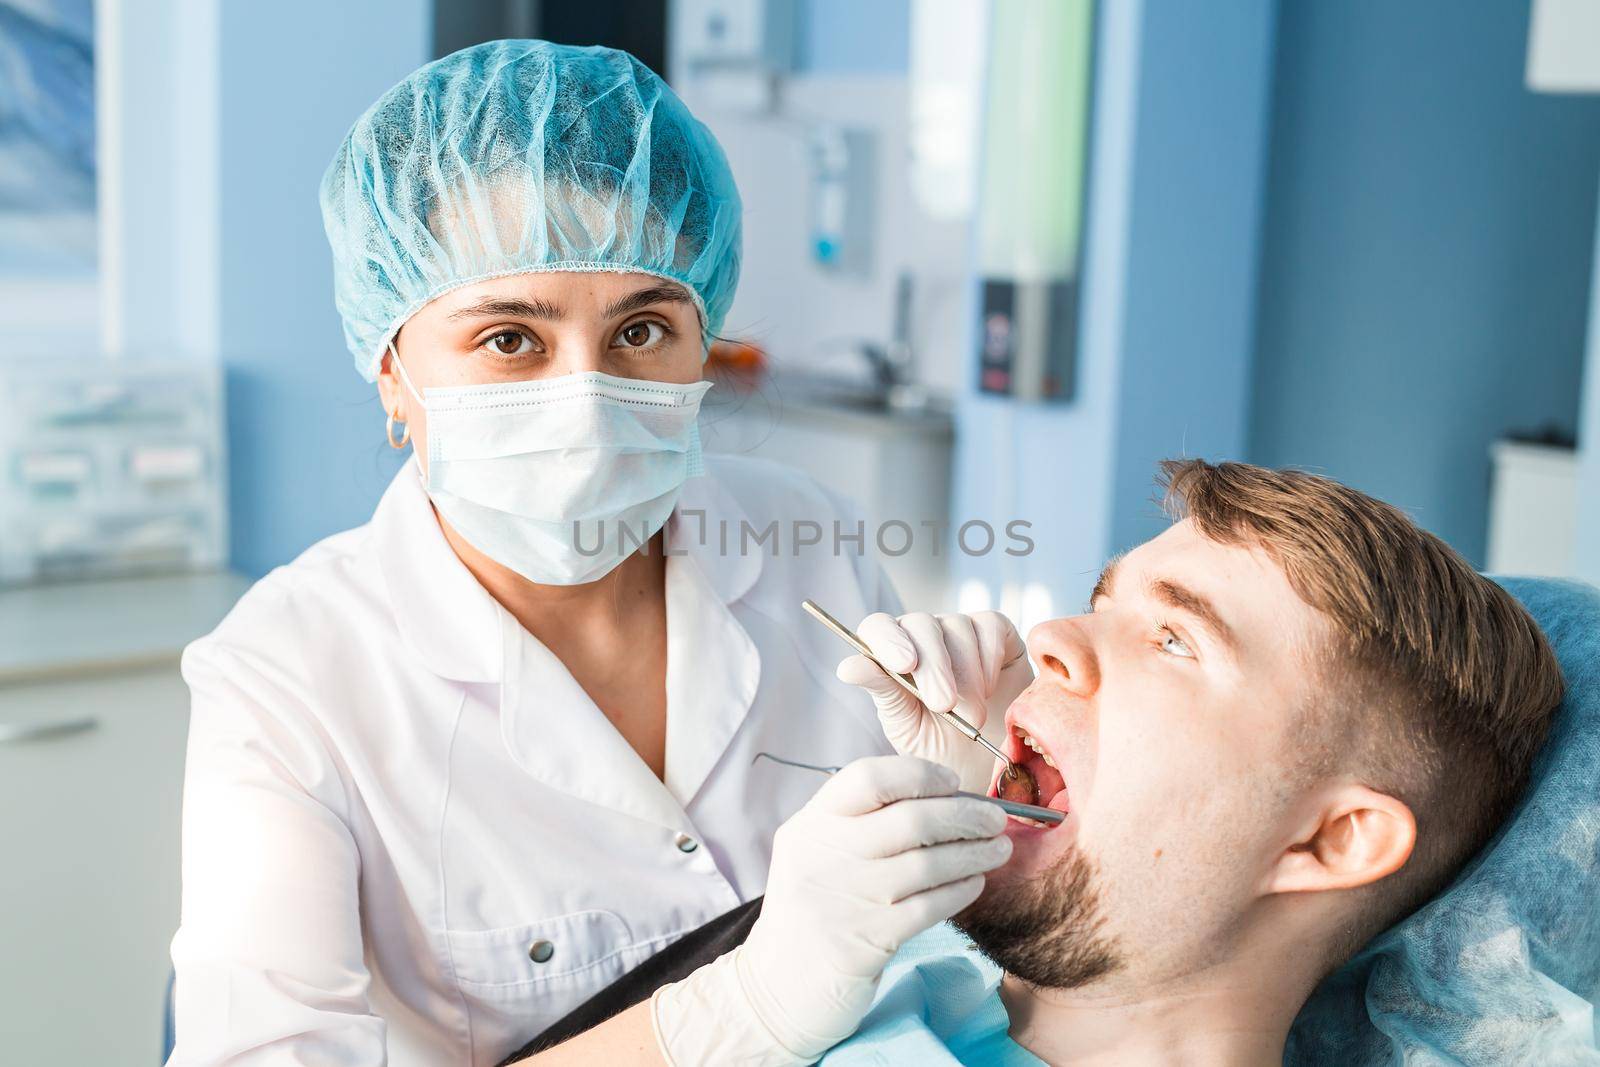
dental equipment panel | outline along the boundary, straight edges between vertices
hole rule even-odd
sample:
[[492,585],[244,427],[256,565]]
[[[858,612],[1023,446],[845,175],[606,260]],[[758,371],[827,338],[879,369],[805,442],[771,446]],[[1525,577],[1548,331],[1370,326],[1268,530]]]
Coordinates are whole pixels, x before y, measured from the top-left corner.
[[13,416],[0,423],[0,585],[65,578],[106,577],[152,572],[210,569],[221,565],[227,545],[220,377],[215,366],[106,363],[68,369],[23,362],[0,370],[0,394],[6,397]]
[[1090,147],[1094,3],[1058,3],[1037,5],[997,5],[988,36],[989,75],[982,135],[981,183],[975,226],[980,280],[978,390],[1026,402],[1069,402],[1078,395],[1078,341],[1082,302],[1082,253]]
[[[1004,753],[954,710],[943,711],[944,720],[969,739],[981,745],[1005,765],[1001,786],[1002,790],[1037,799],[1039,790],[1029,771],[1009,759]],[[802,601],[802,608],[848,644],[859,654],[866,658],[920,702],[926,704],[910,678],[886,667],[874,654],[861,638],[812,601]],[[1008,804],[1017,802],[1007,799]]]
[[[1053,809],[965,791],[955,791],[954,796],[978,800],[998,806],[1009,815],[1040,822],[1054,826],[1064,821],[1066,813]],[[818,772],[831,776],[839,771],[841,767],[815,765],[779,757],[766,751],[756,754],[756,759],[764,758],[781,765]]]

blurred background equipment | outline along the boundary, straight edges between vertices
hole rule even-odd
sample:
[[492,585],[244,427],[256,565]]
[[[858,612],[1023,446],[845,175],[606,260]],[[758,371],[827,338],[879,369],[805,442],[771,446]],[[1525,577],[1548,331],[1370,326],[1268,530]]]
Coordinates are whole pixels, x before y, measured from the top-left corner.
[[1504,439],[1492,445],[1493,470],[1487,570],[1496,574],[1562,577],[1573,575],[1577,503],[1577,456],[1571,443],[1552,433],[1548,439]]
[[874,216],[874,138],[870,132],[822,122],[811,130],[812,186],[810,204],[812,219],[812,255],[819,265],[838,272],[866,274],[869,268],[871,223]]
[[70,364],[66,367],[0,363],[0,395],[7,398],[8,417],[0,421],[0,585],[44,580],[217,569],[226,562],[225,454],[217,367],[204,365]]
[[[488,40],[540,38],[561,44],[584,45],[599,44],[627,51],[653,70],[662,71],[666,64],[666,28],[669,6],[667,0],[586,0],[582,3],[549,3],[542,0],[449,0],[420,6],[431,19],[431,39],[424,44],[429,53],[424,59],[440,57]],[[746,0],[722,5],[735,11],[763,6]],[[719,24],[729,26],[726,15]]]
[[1600,60],[1594,43],[1600,38],[1600,6],[1586,0],[1533,0],[1527,50],[1527,80],[1530,88],[1542,92],[1600,92]]
[[762,113],[775,108],[780,79],[795,69],[801,4],[796,0],[677,0],[671,7],[669,26],[673,57],[666,66],[651,65],[657,71],[665,71],[675,80],[696,81],[705,95],[723,109]]
[[981,170],[981,197],[977,220],[980,297],[977,370],[979,391],[1027,400],[1069,400],[1073,394],[1081,282],[1081,261],[1088,174],[1089,106],[1091,96],[1093,4],[1083,0],[1040,5],[1021,0],[995,0],[992,10]]

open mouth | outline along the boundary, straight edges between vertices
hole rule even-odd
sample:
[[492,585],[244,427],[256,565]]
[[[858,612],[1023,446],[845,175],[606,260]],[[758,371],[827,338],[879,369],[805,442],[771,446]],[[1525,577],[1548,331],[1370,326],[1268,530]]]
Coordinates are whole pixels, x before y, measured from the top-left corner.
[[1014,724],[1009,735],[1006,749],[1008,758],[1030,776],[1037,791],[1035,795],[1022,796],[1019,792],[1032,793],[1026,782],[1007,778],[1008,768],[1000,769],[991,790],[991,795],[1043,806],[1068,813],[1070,798],[1064,776],[1050,751],[1028,733],[1024,727]]

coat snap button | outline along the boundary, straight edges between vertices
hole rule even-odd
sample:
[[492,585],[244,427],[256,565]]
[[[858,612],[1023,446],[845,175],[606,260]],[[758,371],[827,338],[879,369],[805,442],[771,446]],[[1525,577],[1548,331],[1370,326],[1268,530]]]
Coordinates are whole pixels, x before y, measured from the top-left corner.
[[554,944],[548,940],[540,939],[532,942],[528,950],[528,956],[533,962],[541,964],[545,963],[551,959],[554,953]]
[[684,853],[693,853],[698,847],[698,843],[695,839],[684,833],[681,832],[676,835],[675,842],[677,848]]

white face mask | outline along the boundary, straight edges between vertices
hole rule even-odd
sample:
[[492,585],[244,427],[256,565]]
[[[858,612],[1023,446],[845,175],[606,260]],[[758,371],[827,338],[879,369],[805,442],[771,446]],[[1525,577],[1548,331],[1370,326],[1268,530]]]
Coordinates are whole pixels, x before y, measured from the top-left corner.
[[529,382],[428,389],[419,395],[391,347],[391,356],[403,382],[427,413],[426,490],[442,517],[474,547],[537,584],[572,585],[598,580],[639,549],[667,522],[685,479],[703,472],[696,419],[708,381],[685,385],[628,379],[591,371]]

